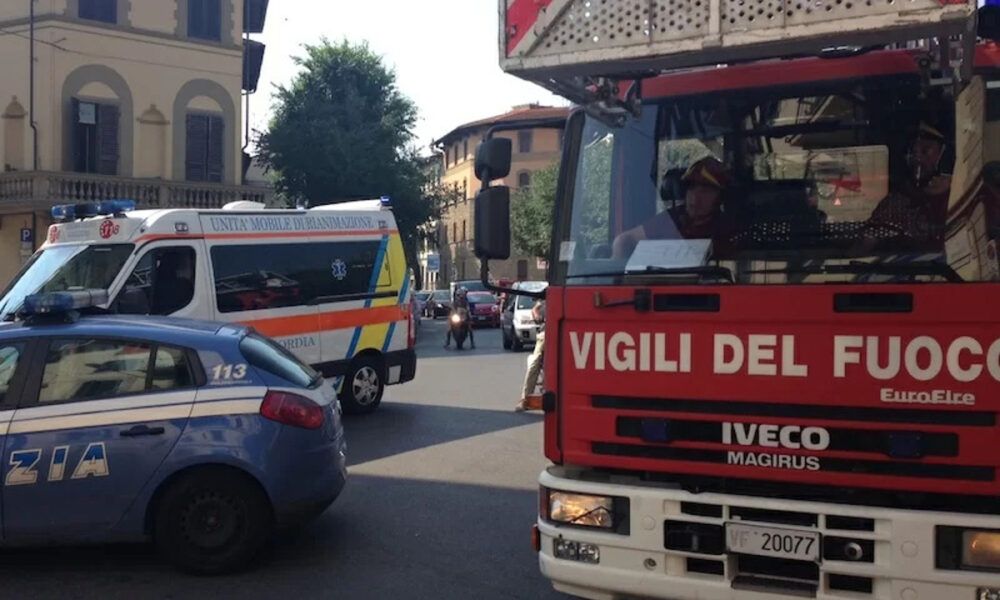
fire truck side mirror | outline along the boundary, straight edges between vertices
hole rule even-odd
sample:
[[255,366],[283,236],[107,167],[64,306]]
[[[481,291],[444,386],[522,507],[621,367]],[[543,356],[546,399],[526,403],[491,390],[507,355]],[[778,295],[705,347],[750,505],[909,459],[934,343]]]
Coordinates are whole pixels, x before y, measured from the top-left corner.
[[475,253],[478,258],[488,260],[507,260],[510,256],[511,237],[510,222],[510,189],[505,186],[496,186],[482,189],[477,195],[475,203],[474,219]]
[[510,173],[512,150],[512,140],[508,138],[493,137],[480,144],[476,151],[475,166],[475,175],[480,181],[485,183],[506,177]]

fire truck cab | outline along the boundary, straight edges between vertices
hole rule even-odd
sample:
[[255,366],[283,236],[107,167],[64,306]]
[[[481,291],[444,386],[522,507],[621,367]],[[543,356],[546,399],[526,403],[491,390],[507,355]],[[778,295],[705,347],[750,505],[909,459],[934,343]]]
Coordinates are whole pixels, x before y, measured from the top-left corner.
[[[790,598],[936,600],[1000,598],[1000,455],[997,451],[1000,380],[1000,317],[994,307],[1000,273],[996,246],[1000,237],[1000,47],[977,38],[975,2],[889,2],[749,3],[726,0],[656,3],[503,1],[502,67],[557,91],[582,106],[569,117],[554,213],[547,302],[545,451],[552,464],[540,477],[540,512],[536,529],[541,570],[560,591],[594,599],[786,600]],[[492,186],[477,197],[475,250],[485,263],[509,253],[506,187]],[[486,182],[506,175],[505,141],[487,140],[477,153],[477,173]]]

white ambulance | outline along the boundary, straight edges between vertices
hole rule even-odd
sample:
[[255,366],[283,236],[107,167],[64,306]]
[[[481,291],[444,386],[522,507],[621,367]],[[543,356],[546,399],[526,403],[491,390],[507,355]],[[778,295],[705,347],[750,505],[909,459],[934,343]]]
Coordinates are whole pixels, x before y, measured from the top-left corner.
[[416,364],[410,306],[410,275],[393,213],[385,199],[292,210],[268,209],[257,203],[237,202],[215,210],[177,209],[135,210],[131,201],[56,206],[45,244],[36,252],[0,298],[0,319],[13,320],[27,295],[43,292],[99,288],[108,290],[111,301],[104,309],[120,314],[163,315],[241,323],[271,337],[327,377],[342,381],[340,398],[346,412],[372,412],[380,403],[385,386],[414,379]]

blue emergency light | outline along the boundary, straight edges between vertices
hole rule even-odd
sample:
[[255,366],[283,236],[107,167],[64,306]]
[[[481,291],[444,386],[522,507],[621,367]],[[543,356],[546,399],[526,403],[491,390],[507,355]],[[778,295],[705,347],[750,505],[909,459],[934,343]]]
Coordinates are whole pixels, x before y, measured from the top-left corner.
[[94,203],[88,203],[57,205],[52,207],[51,214],[54,220],[61,221],[69,221],[99,216],[116,215],[135,210],[136,206],[135,200],[110,200]]
[[391,198],[388,196],[383,196],[380,198],[380,202],[383,208],[390,208],[391,206]]
[[82,290],[36,294],[27,296],[24,301],[20,312],[25,316],[41,315],[63,313],[107,304],[109,300],[108,290],[98,289]]

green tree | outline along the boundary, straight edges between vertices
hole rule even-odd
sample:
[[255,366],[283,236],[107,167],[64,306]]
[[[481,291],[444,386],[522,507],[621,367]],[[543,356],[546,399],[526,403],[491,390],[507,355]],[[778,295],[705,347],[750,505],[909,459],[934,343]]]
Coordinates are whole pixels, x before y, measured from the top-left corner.
[[518,253],[545,259],[549,255],[553,226],[553,215],[558,175],[558,163],[533,173],[530,187],[518,189],[512,198],[511,209],[511,233],[513,246]]
[[305,55],[295,60],[301,70],[288,85],[278,87],[274,96],[273,117],[266,132],[257,138],[260,155],[275,174],[277,193],[291,202],[305,201],[311,206],[382,196],[391,196],[398,225],[411,265],[416,265],[417,227],[437,215],[441,191],[431,186],[414,147],[413,128],[417,119],[417,106],[398,89],[395,74],[365,43],[353,44],[347,41],[333,44],[324,39],[319,45],[304,45]]

